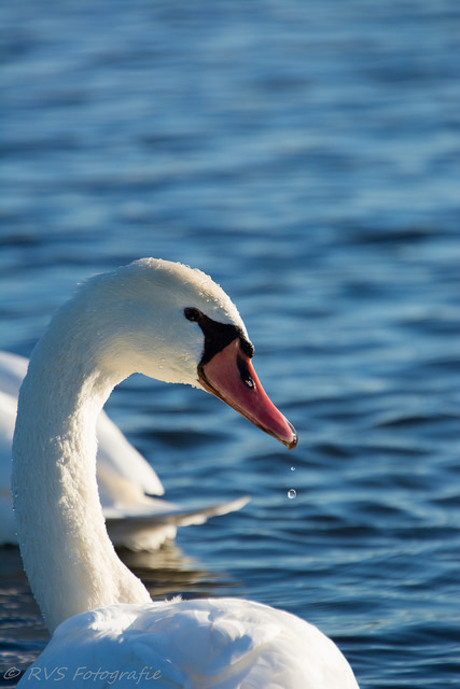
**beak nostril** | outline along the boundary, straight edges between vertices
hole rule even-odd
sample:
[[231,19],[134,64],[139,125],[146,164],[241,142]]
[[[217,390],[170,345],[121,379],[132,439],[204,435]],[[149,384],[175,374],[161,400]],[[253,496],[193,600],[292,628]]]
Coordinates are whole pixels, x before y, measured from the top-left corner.
[[251,375],[250,370],[246,361],[239,355],[237,359],[237,364],[240,375],[241,380],[245,386],[251,389],[255,389],[255,383]]

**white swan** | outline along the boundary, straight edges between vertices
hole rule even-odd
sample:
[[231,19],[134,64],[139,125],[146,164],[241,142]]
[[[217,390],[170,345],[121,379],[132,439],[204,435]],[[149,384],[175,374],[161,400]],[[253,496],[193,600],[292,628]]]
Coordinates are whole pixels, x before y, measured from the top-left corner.
[[58,313],[34,351],[20,395],[13,448],[13,491],[21,552],[31,587],[53,636],[49,644],[20,682],[21,687],[43,687],[43,679],[63,675],[65,687],[139,686],[160,689],[356,689],[357,685],[350,667],[335,645],[314,627],[288,613],[246,600],[222,599],[152,603],[145,587],[119,560],[108,537],[98,497],[95,469],[96,445],[96,417],[115,384],[135,370],[167,382],[185,383],[214,393],[254,423],[292,448],[296,442],[295,431],[264,393],[250,362],[253,351],[244,325],[236,309],[224,292],[205,274],[174,263],[152,259],[144,259],[88,282]]
[[[224,514],[242,508],[249,500],[245,497],[228,502],[200,507],[185,507],[163,499],[152,497],[164,495],[164,488],[155,471],[104,412],[100,413],[97,422],[98,449],[97,454],[97,475],[100,498],[109,534],[114,545],[136,550],[154,550],[167,540],[175,537],[178,526],[203,523],[210,517]],[[11,448],[16,417],[17,401],[20,386],[27,371],[28,359],[10,352],[0,351],[0,546],[17,542],[10,487],[12,457]]]

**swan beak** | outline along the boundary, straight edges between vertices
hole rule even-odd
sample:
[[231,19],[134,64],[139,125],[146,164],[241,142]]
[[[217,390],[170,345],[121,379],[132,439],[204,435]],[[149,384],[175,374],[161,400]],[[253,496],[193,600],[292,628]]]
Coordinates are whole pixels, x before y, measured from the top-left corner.
[[198,370],[199,381],[206,390],[222,400],[264,431],[278,439],[291,450],[297,445],[297,433],[290,423],[273,404],[265,392],[255,372],[248,355],[242,351],[240,339],[238,337],[217,353],[207,362],[199,365]]

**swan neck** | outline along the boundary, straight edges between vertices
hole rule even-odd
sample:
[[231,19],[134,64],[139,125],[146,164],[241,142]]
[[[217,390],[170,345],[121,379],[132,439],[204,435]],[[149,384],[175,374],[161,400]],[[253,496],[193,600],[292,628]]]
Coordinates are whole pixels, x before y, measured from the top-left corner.
[[150,600],[147,590],[119,559],[107,534],[96,482],[96,419],[113,387],[119,380],[100,365],[94,343],[73,337],[62,340],[62,327],[55,323],[36,348],[20,393],[13,449],[13,478],[12,485],[19,541],[25,569],[32,589],[50,631],[69,616],[114,603],[142,603]]

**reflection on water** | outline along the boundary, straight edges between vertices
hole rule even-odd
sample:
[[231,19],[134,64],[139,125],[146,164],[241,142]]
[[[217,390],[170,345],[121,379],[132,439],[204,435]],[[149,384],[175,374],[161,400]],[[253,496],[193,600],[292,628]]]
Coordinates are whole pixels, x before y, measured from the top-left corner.
[[221,589],[235,588],[234,596],[238,595],[239,582],[233,582],[225,572],[208,572],[194,559],[185,555],[182,550],[174,542],[168,541],[158,551],[150,552],[141,551],[135,552],[124,549],[117,551],[127,566],[139,576],[147,587],[153,599],[158,600],[178,595],[184,598],[218,596]]

